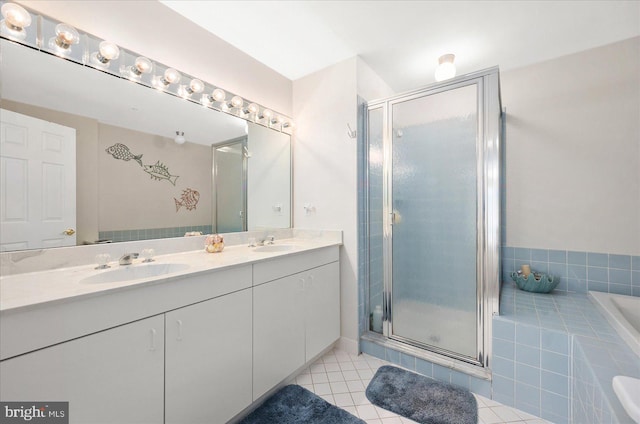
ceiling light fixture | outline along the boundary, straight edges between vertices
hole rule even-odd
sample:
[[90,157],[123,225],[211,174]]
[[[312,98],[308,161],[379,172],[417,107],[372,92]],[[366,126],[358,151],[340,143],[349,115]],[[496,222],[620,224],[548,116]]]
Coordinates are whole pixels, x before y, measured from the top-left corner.
[[176,131],[176,135],[174,139],[174,142],[179,145],[185,144],[186,140],[184,136],[184,132]]
[[443,81],[455,77],[456,73],[456,68],[454,64],[455,56],[454,54],[447,54],[440,56],[438,60],[439,64],[435,71],[435,81]]
[[23,40],[26,36],[25,28],[29,27],[31,25],[32,19],[28,11],[19,5],[12,3],[6,3],[1,6],[0,12],[3,18],[0,22],[0,31],[5,34],[9,35],[10,37]]

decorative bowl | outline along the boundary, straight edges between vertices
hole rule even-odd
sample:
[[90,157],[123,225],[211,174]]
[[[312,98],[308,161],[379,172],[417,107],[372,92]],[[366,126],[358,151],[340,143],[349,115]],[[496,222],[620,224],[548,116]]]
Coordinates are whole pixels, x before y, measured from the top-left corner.
[[511,273],[511,277],[517,285],[519,289],[530,292],[537,293],[549,293],[555,289],[559,283],[559,279],[554,279],[555,276],[543,274],[537,274],[538,278],[532,273],[529,274],[527,278],[520,274],[514,272]]

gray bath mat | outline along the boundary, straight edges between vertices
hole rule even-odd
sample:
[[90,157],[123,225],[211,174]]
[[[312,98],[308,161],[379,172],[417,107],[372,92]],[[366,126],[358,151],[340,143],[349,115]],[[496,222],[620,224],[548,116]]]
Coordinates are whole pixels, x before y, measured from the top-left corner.
[[478,411],[476,399],[469,391],[449,384],[440,382],[396,367],[384,366],[379,368],[366,390],[366,396],[373,404],[423,424],[476,424],[478,420]]
[[239,423],[242,424],[366,424],[365,422],[345,411],[327,402],[323,399],[298,385],[290,385],[281,389]]

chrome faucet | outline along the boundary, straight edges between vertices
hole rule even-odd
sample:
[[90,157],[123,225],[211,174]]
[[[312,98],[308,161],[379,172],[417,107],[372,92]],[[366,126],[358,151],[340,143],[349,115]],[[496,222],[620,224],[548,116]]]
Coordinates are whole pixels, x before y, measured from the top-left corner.
[[138,258],[139,254],[137,253],[124,253],[119,259],[119,265],[131,265],[133,260],[134,259]]
[[268,240],[266,244],[273,245],[275,241],[275,237],[273,236],[269,236],[265,239]]

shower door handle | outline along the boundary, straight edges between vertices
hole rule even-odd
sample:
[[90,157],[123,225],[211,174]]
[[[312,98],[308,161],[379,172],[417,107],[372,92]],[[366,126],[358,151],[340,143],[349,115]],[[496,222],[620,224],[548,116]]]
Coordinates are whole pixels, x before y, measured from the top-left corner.
[[395,214],[396,216],[395,212],[389,212],[390,218],[390,225],[392,225],[392,227],[395,223]]

